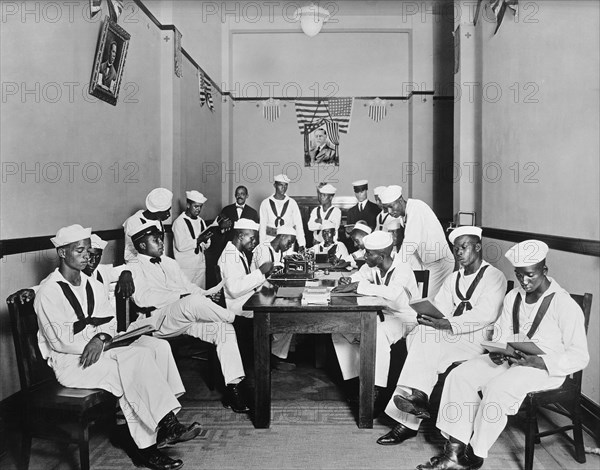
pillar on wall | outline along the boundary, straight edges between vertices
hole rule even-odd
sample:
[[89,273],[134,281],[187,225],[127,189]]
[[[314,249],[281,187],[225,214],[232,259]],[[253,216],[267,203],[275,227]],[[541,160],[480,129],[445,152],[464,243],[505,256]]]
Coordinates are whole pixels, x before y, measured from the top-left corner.
[[[455,97],[454,122],[453,212],[456,218],[459,212],[471,212],[476,214],[474,224],[481,224],[481,170],[482,160],[481,137],[481,69],[480,52],[481,42],[473,22],[473,14],[471,10],[464,7],[464,2],[455,1],[455,55],[458,65],[455,69],[454,91]],[[460,224],[470,223],[469,217],[462,220],[455,220]]]

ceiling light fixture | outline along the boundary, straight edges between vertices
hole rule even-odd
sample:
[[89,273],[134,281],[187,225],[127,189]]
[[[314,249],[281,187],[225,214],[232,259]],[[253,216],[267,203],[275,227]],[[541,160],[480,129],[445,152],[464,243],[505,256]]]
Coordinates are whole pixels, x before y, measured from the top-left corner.
[[326,9],[311,3],[311,5],[296,9],[296,16],[300,21],[302,30],[307,36],[312,37],[316,36],[322,29],[324,22],[328,21],[330,17],[330,12]]

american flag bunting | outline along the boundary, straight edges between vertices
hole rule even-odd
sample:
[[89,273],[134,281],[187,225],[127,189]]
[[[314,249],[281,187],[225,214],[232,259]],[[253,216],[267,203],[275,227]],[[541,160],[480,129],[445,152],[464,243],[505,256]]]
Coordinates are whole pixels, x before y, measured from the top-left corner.
[[386,106],[387,102],[379,98],[375,98],[375,99],[369,102],[369,109],[368,114],[371,119],[377,123],[385,117],[387,113],[387,109]]
[[263,117],[270,122],[273,122],[279,118],[280,114],[280,100],[276,100],[271,97],[267,100],[263,101]]
[[102,0],[90,0],[90,16],[93,18],[97,13],[101,11],[101,8]]
[[113,21],[117,22],[119,17],[121,14],[123,10],[123,0],[108,0],[111,19],[113,19]]
[[339,133],[347,133],[349,129],[351,115],[353,102],[353,98],[333,98],[328,101],[328,106],[331,117],[339,126]]

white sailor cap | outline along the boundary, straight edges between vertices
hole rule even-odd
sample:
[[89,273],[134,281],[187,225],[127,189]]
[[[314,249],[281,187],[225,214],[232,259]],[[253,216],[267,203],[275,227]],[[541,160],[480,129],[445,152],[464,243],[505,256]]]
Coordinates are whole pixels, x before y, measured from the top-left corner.
[[352,230],[359,230],[365,232],[366,234],[370,234],[372,233],[372,229],[368,226],[360,222],[357,222],[354,226]]
[[363,191],[367,189],[368,189],[368,180],[364,179],[366,180],[359,180],[352,182],[352,185],[355,193]]
[[165,188],[155,188],[148,194],[145,201],[147,209],[151,212],[162,212],[170,209],[172,204],[173,193],[169,190]]
[[365,249],[372,250],[379,250],[384,249],[392,245],[393,241],[391,233],[380,231],[376,231],[368,235],[363,238],[363,242]]
[[549,248],[547,244],[538,240],[527,240],[513,246],[506,252],[505,256],[511,263],[515,267],[525,267],[534,265],[546,259]]
[[274,177],[274,181],[277,182],[288,184],[290,183],[290,180],[287,175],[283,174],[279,174]]
[[51,237],[51,241],[56,248],[64,246],[74,242],[90,238],[92,229],[90,228],[83,228],[81,225],[76,224],[64,227],[63,227],[58,230],[55,237]]
[[139,217],[133,217],[127,231],[127,236],[131,237],[132,241],[136,241],[142,238],[147,235],[154,233],[161,233],[161,229],[157,221],[143,219]]
[[277,235],[291,235],[296,236],[296,231],[292,226],[288,225],[283,225],[278,227],[276,231]]
[[379,196],[386,188],[386,186],[376,186],[373,191],[374,195]]
[[91,242],[91,248],[96,249],[104,250],[108,243],[109,242],[105,241],[95,234],[92,234],[90,238]]
[[332,195],[336,193],[337,189],[332,185],[328,183],[317,188],[318,192],[322,193],[323,194],[328,194]]
[[234,223],[234,229],[239,230],[251,230],[258,231],[259,229],[259,224],[254,221],[250,219],[245,218],[241,218]]
[[191,190],[193,191],[186,191],[186,197],[187,199],[196,203],[204,204],[207,200],[207,198],[201,193],[195,190]]
[[328,220],[324,220],[321,224],[321,230],[326,230],[335,229],[336,227],[336,226],[333,221]]
[[380,199],[383,204],[389,204],[399,199],[402,195],[402,187],[398,185],[390,185],[379,195]]
[[456,228],[449,234],[448,238],[451,244],[454,244],[456,238],[465,235],[470,235],[478,237],[481,241],[482,235],[482,228],[474,226],[461,226]]
[[391,220],[385,227],[387,231],[390,231],[400,229],[404,229],[403,219],[399,218],[397,219]]

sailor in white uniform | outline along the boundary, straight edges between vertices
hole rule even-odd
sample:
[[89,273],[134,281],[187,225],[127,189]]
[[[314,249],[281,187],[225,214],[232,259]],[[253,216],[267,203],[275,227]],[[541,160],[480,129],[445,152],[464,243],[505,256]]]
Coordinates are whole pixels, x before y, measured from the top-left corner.
[[405,228],[405,234],[402,248],[407,260],[409,255],[417,254],[423,270],[429,270],[430,274],[429,283],[429,295],[435,296],[445,280],[454,270],[455,261],[440,223],[436,216],[429,206],[421,200],[413,199],[405,200],[402,195],[402,187],[395,185],[387,187],[379,196],[385,208],[392,217],[401,217]]
[[[225,247],[218,261],[224,283],[224,288],[227,308],[237,315],[253,318],[253,311],[243,311],[243,306],[250,297],[267,282],[267,278],[273,270],[275,265],[275,260],[260,254],[249,261],[248,256],[257,247],[259,224],[249,219],[240,219],[234,223],[233,239]],[[272,354],[283,359],[287,358],[292,336],[291,334],[274,334],[271,348]],[[284,225],[279,227],[276,237],[269,243],[280,242],[275,254],[283,248],[289,249],[293,245],[296,231],[289,226]]]
[[197,422],[188,427],[179,424],[175,415],[182,407],[177,399],[185,390],[168,343],[162,340],[144,336],[125,346],[110,348],[116,329],[116,320],[102,284],[81,272],[88,263],[91,229],[76,224],[60,229],[51,240],[57,249],[60,265],[41,284],[34,303],[39,323],[38,342],[41,353],[55,373],[58,381],[64,386],[78,388],[102,388],[117,396],[133,439],[139,449],[144,465],[163,470],[179,468],[184,462],[164,455],[157,449],[196,437],[201,429]]
[[261,202],[259,214],[260,226],[259,234],[261,242],[270,241],[275,237],[277,228],[283,225],[288,225],[295,229],[298,244],[300,248],[305,247],[306,243],[301,214],[298,205],[295,200],[286,195],[290,180],[285,174],[281,174],[274,177],[274,183],[275,193]]
[[203,194],[195,190],[190,191],[186,191],[186,210],[174,221],[172,226],[174,247],[174,256],[179,265],[190,281],[203,289],[205,288],[206,270],[205,250],[209,248],[211,243],[210,238],[199,237],[206,228],[206,224],[200,216],[203,206],[206,203],[207,199]]
[[322,225],[324,221],[329,221],[333,223],[335,230],[335,235],[334,237],[337,241],[337,232],[341,224],[342,214],[340,209],[332,205],[332,200],[337,190],[332,184],[325,184],[317,187],[318,200],[320,205],[312,210],[307,225],[308,229],[312,231],[314,244],[321,243],[323,239],[321,232],[323,230]]
[[483,353],[481,342],[487,339],[493,324],[499,316],[506,289],[506,278],[501,272],[482,259],[481,227],[464,226],[456,229],[449,235],[461,269],[449,275],[434,300],[434,304],[444,317],[439,319],[421,314],[417,317],[419,324],[406,338],[408,354],[400,375],[395,395],[385,409],[386,414],[398,423],[391,431],[378,439],[377,443],[383,445],[399,444],[405,440],[416,436],[421,420],[429,416],[428,399],[438,379],[438,374],[443,373],[453,362],[470,359]]
[[131,230],[132,224],[136,224],[148,222],[157,225],[164,237],[164,231],[163,222],[167,220],[171,215],[171,208],[173,195],[170,190],[163,188],[155,188],[147,195],[145,203],[147,210],[139,210],[127,219],[123,224],[125,235],[125,242],[124,257],[125,263],[133,261],[137,255],[137,251],[132,243],[131,238],[128,234]]
[[578,305],[556,281],[547,275],[546,258],[549,246],[539,240],[527,240],[512,247],[505,255],[514,267],[519,286],[507,294],[504,300],[502,314],[495,326],[493,341],[500,343],[511,341],[533,341],[545,354],[537,356],[518,352],[517,357],[507,357],[498,352],[480,356],[463,363],[449,374],[444,385],[437,422],[437,426],[448,440],[443,453],[437,457],[437,463],[427,462],[422,468],[479,468],[506,425],[508,416],[516,414],[528,392],[558,388],[564,381],[566,376],[583,369],[588,365],[589,359],[583,313]]
[[[245,375],[237,341],[237,337],[232,324],[236,315],[231,311],[223,308],[206,296],[212,291],[206,291],[189,281],[175,260],[163,255],[164,245],[161,234],[154,224],[137,222],[137,226],[132,223],[130,235],[138,252],[136,263],[130,263],[135,285],[134,300],[139,307],[154,309],[150,315],[158,327],[155,336],[166,338],[182,335],[189,335],[214,344],[226,384],[226,391],[223,403],[237,413],[249,412],[239,386]],[[134,321],[129,328],[136,326]]]
[[[366,252],[365,257],[366,262],[352,277],[339,279],[341,284],[332,291],[351,292],[382,297],[386,302],[386,307],[383,311],[383,318],[378,318],[375,366],[375,385],[383,390],[387,385],[390,362],[390,347],[399,340],[407,335],[417,324],[416,313],[409,305],[409,301],[420,298],[420,296],[414,274],[406,264],[395,265],[390,255],[392,247],[392,237],[388,232],[377,231],[364,237],[363,241]],[[344,380],[349,380],[359,375],[359,334],[332,334],[332,338]]]

